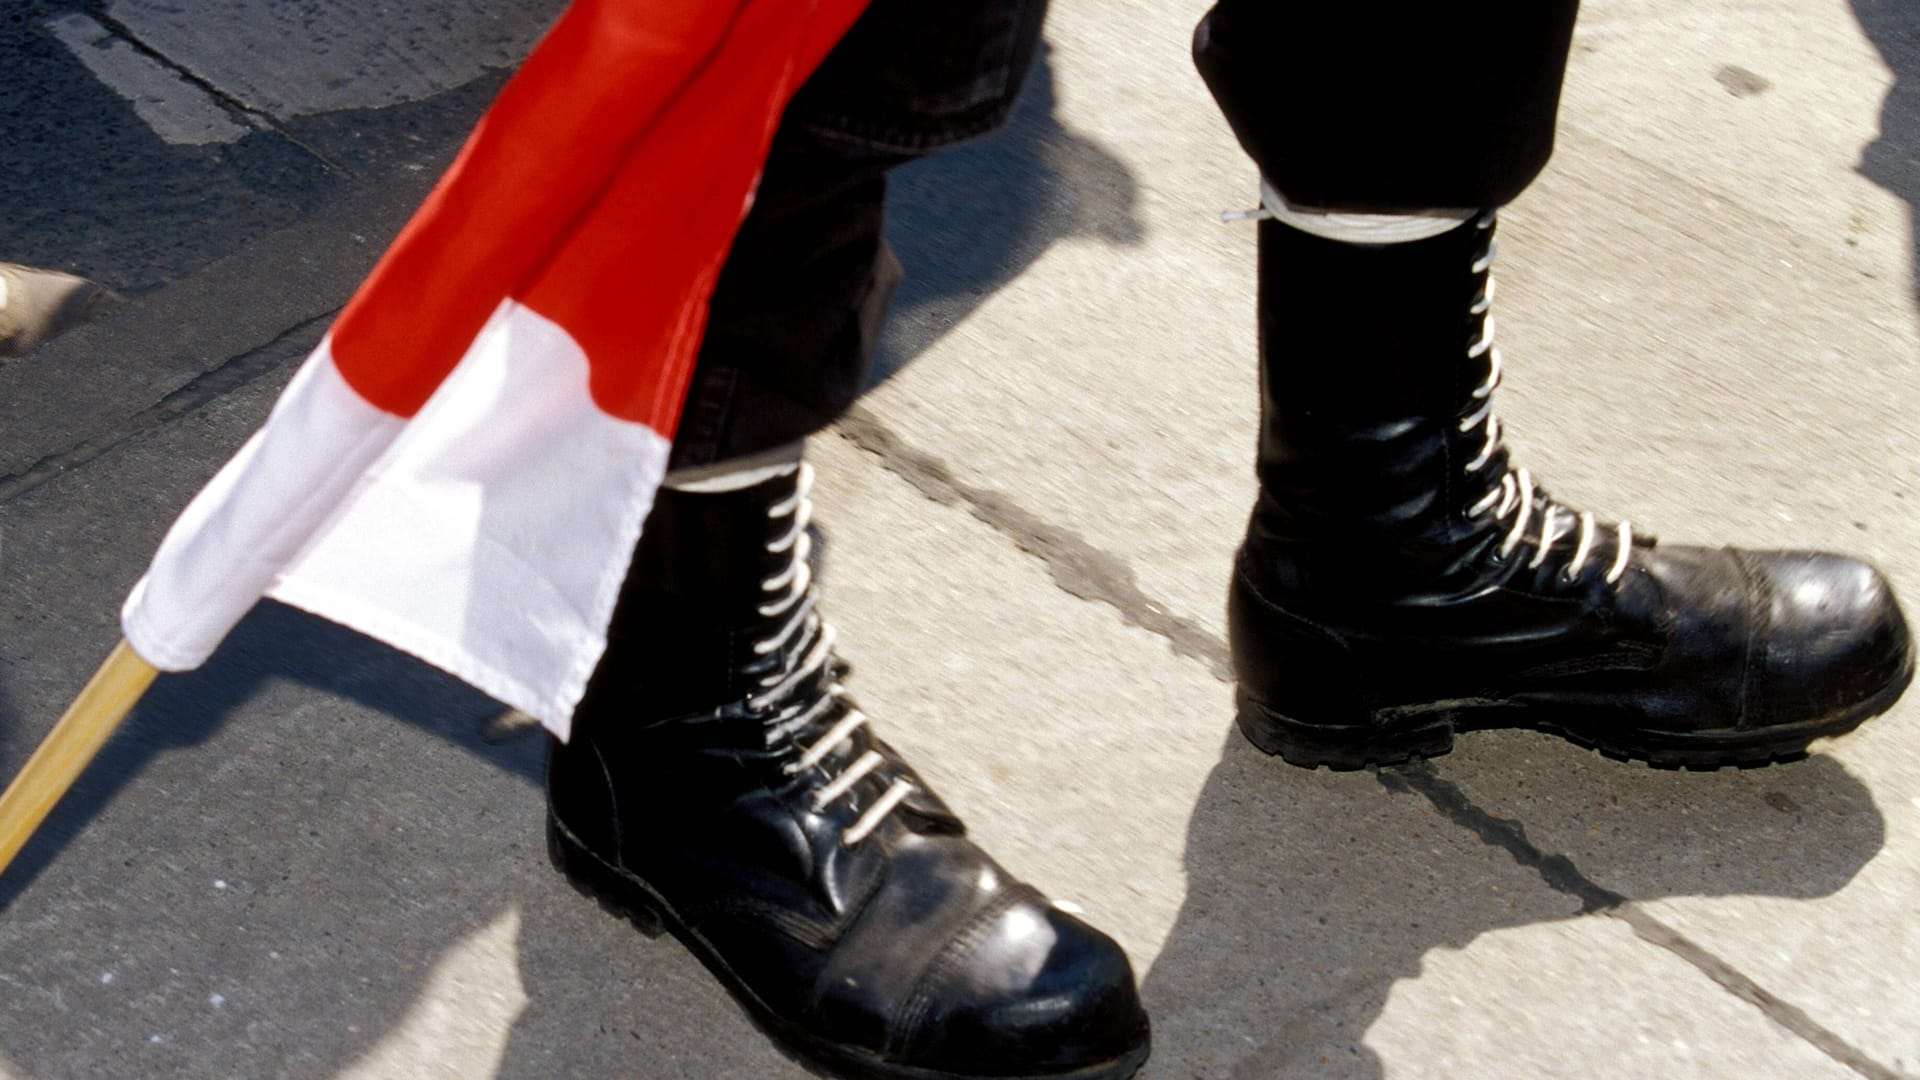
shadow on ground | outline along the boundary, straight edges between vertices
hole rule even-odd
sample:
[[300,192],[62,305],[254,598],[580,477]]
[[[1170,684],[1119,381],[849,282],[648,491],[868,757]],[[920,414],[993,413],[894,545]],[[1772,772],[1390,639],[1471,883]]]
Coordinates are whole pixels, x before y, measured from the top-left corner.
[[[541,849],[540,736],[498,724],[499,706],[448,678],[363,638],[279,606],[263,606],[203,672],[164,680],[7,880],[0,902],[1,1055],[23,1078],[75,1075],[375,1075],[435,1060],[470,1062],[499,1077],[780,1075],[786,1067],[700,967],[670,939],[648,941],[567,889],[548,869]],[[1156,1075],[1378,1077],[1384,1070],[1365,1038],[1397,981],[1418,977],[1432,950],[1462,948],[1489,931],[1574,917],[1583,906],[1453,823],[1417,789],[1438,777],[1430,768],[1344,775],[1285,768],[1232,736],[1206,784],[1187,833],[1188,898],[1143,988],[1156,1020]],[[1610,837],[1607,877],[1641,899],[1669,896],[1822,896],[1841,888],[1882,845],[1883,823],[1866,789],[1828,757],[1759,773],[1673,774],[1613,763],[1549,740],[1481,735],[1441,763],[1448,775],[1524,777],[1555,792],[1553,830],[1604,830]],[[104,880],[113,896],[82,891]]]
[[[261,605],[202,671],[161,679],[0,883],[0,1064],[23,1077],[86,1075],[407,1075],[436,1062],[497,1075],[763,1076],[790,1071],[693,959],[671,942],[648,942],[573,893],[545,864],[538,732],[500,726],[500,706],[449,678],[369,640],[275,604]],[[899,177],[893,202],[895,243],[909,267],[882,376],[898,369],[992,291],[1012,280],[1053,242],[1082,235],[1124,245],[1138,240],[1132,179],[1116,159],[1058,123],[1049,66],[1041,56],[1006,135],[952,151]],[[0,766],[11,776],[46,728],[45,691],[0,696]],[[65,57],[48,54],[50,68],[71,75]],[[12,639],[31,652],[40,632]]]
[[[560,884],[541,854],[540,737],[498,724],[499,706],[447,677],[346,631],[269,604],[247,620],[207,669],[162,682],[0,885],[0,1057],[23,1076],[401,1074],[402,1063],[494,1063],[497,1076],[766,1076],[788,1069],[691,958],[672,941],[646,941]],[[1381,1077],[1382,1061],[1365,1040],[1396,982],[1416,977],[1435,948],[1462,948],[1488,932],[1572,918],[1583,904],[1455,824],[1412,784],[1434,776],[1519,776],[1555,791],[1553,831],[1583,828],[1609,836],[1605,884],[1635,896],[1823,896],[1842,888],[1880,848],[1885,826],[1866,788],[1828,757],[1760,773],[1674,774],[1615,764],[1547,740],[1487,736],[1469,741],[1435,773],[1313,774],[1280,766],[1231,737],[1203,789],[1186,836],[1187,899],[1143,986],[1156,1020],[1156,1075]],[[910,169],[896,181],[894,241],[910,271],[878,376],[899,370],[1055,242],[1083,236],[1122,246],[1138,241],[1134,180],[1114,157],[1059,125],[1044,59],[1007,134]],[[1916,205],[1913,19],[1886,0],[1857,0],[1862,22],[1902,76],[1862,169]],[[11,774],[44,724],[19,714],[20,695],[0,693],[0,764]],[[447,961],[491,942],[506,952],[466,985]],[[511,1022],[505,1042],[461,1015]],[[431,994],[449,994],[451,1012],[434,1014]]]
[[889,324],[869,380],[876,384],[898,372],[947,333],[988,296],[1016,278],[1053,244],[1087,237],[1120,248],[1139,244],[1144,230],[1135,215],[1138,185],[1124,164],[1096,142],[1067,128],[1057,115],[1057,99],[1049,47],[1044,45],[1004,131],[895,171],[889,178],[888,240],[907,271],[891,306]]
[[1913,283],[1915,304],[1920,306],[1920,8],[1902,0],[1852,0],[1853,11],[1867,37],[1873,42],[1896,79],[1882,104],[1879,137],[1863,150],[1859,167],[1861,173],[1908,203],[1914,252]]

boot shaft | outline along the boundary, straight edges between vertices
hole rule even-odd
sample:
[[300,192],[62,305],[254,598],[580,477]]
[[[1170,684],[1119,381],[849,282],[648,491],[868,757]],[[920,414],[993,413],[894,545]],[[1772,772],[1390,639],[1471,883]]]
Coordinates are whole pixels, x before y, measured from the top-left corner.
[[707,493],[661,488],[643,529],[609,627],[608,648],[582,702],[581,716],[596,718],[617,714],[633,723],[672,718],[738,701],[756,690],[760,679],[781,666],[781,652],[755,648],[780,632],[792,610],[766,611],[793,590],[806,593],[809,546],[797,467],[741,490]]
[[1395,588],[1397,576],[1443,588],[1471,562],[1486,542],[1486,523],[1468,513],[1505,471],[1505,453],[1489,435],[1488,396],[1497,373],[1489,316],[1494,223],[1489,213],[1432,238],[1381,246],[1325,240],[1271,220],[1260,224],[1259,311],[1261,414],[1257,467],[1261,488],[1249,535],[1280,575],[1301,575],[1337,588]]

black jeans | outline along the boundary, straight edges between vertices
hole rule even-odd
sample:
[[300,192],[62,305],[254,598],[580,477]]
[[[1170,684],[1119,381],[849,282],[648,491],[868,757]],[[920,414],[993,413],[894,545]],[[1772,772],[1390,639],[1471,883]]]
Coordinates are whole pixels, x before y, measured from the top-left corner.
[[[782,120],[756,200],[717,284],[702,349],[673,449],[672,468],[704,465],[788,444],[826,426],[860,393],[899,267],[882,239],[886,171],[938,148],[989,132],[1005,119],[1035,54],[1047,0],[876,0],[794,99]],[[1360,5],[1263,0],[1220,0],[1195,33],[1194,60],[1245,150],[1288,202],[1323,209],[1386,212],[1497,206],[1513,199],[1546,164],[1577,0],[1495,0],[1479,5],[1416,5],[1379,12]]]

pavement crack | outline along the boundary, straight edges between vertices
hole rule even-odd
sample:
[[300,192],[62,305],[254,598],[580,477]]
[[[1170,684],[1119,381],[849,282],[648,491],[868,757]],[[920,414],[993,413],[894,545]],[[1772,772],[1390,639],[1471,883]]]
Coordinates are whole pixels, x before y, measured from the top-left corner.
[[1507,852],[1518,865],[1534,870],[1550,888],[1579,900],[1582,914],[1602,915],[1624,922],[1642,940],[1669,953],[1702,973],[1725,991],[1758,1009],[1764,1016],[1837,1062],[1872,1080],[1911,1080],[1875,1061],[1799,1008],[1771,993],[1723,959],[1656,918],[1638,904],[1588,878],[1568,857],[1543,851],[1528,838],[1522,823],[1496,816],[1475,805],[1459,786],[1440,775],[1430,761],[1415,762],[1373,770],[1377,780],[1391,792],[1421,794],[1455,824],[1477,835],[1484,843]]
[[1831,1059],[1870,1080],[1913,1080],[1908,1076],[1878,1063],[1834,1032],[1814,1020],[1805,1011],[1777,997],[1719,957],[1631,902],[1604,912],[1628,925],[1642,940],[1663,949],[1696,968],[1724,990],[1758,1009],[1769,1019],[1815,1047]]
[[298,340],[318,326],[329,325],[337,311],[329,311],[293,325],[266,342],[224,360],[169,393],[149,407],[75,445],[47,455],[22,470],[0,477],[0,506],[15,500],[53,479],[104,456],[135,439],[171,423],[281,367],[285,360],[281,346]]
[[[1173,614],[1139,588],[1133,571],[1122,558],[1096,548],[1076,534],[1045,521],[1004,495],[960,480],[942,461],[908,443],[866,409],[855,406],[833,425],[838,435],[878,458],[883,468],[940,505],[961,508],[1044,563],[1060,589],[1082,599],[1109,605],[1131,624],[1167,639],[1175,654],[1202,662],[1221,682],[1233,682],[1227,643],[1192,620]],[[1465,791],[1425,760],[1371,770],[1380,784],[1392,793],[1415,793],[1429,800],[1448,820],[1537,873],[1545,885],[1580,902],[1580,912],[1622,920],[1639,938],[1692,966],[1728,993],[1758,1009],[1767,1018],[1868,1080],[1914,1080],[1882,1065],[1790,1003],[1771,993],[1726,961],[1653,916],[1632,900],[1593,881],[1567,856],[1544,851],[1531,841],[1521,822],[1499,817],[1475,804]]]
[[1127,622],[1167,640],[1175,654],[1202,662],[1223,683],[1233,680],[1227,644],[1194,621],[1171,612],[1140,589],[1133,571],[1124,559],[1098,549],[1073,532],[1047,522],[998,492],[976,487],[954,476],[944,463],[903,441],[884,423],[857,405],[834,424],[836,432],[859,448],[880,457],[883,467],[938,504],[963,508],[975,518],[1012,540],[1020,549],[1041,560],[1060,589],[1083,600],[1107,604]]
[[1475,805],[1459,786],[1441,776],[1429,761],[1419,760],[1410,763],[1373,770],[1381,785],[1393,793],[1416,793],[1426,798],[1453,823],[1475,834],[1487,845],[1506,851],[1518,865],[1534,870],[1548,886],[1580,901],[1582,914],[1608,911],[1628,902],[1627,897],[1606,889],[1585,876],[1567,856],[1544,852],[1529,840],[1522,823],[1497,816]]
[[203,93],[242,126],[280,138],[316,160],[323,168],[346,179],[360,179],[355,172],[291,132],[272,114],[249,105],[216,83],[143,40],[133,28],[97,5],[85,15],[138,53]]

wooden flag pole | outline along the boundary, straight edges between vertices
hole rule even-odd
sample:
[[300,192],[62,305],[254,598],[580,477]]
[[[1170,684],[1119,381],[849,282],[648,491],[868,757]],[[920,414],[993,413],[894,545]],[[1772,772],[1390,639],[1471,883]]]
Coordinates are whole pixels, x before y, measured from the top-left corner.
[[157,676],[157,670],[140,657],[124,639],[114,649],[0,797],[0,875],[4,871]]

